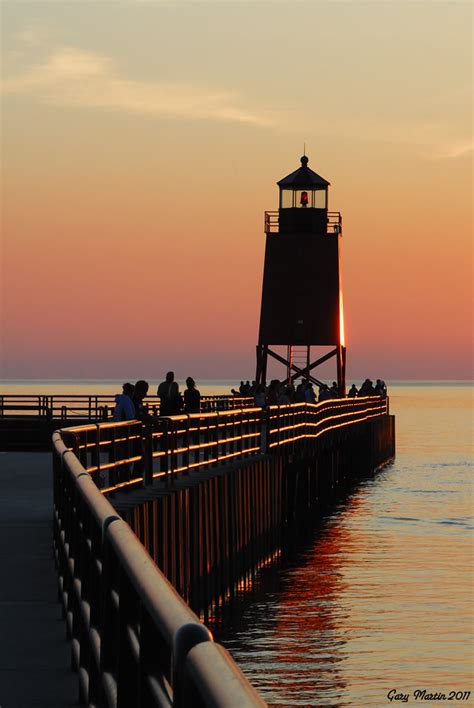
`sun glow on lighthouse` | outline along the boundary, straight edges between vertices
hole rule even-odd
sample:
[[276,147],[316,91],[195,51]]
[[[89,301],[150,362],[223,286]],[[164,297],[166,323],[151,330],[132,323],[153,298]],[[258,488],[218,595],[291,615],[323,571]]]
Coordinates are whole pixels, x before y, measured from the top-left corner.
[[343,297],[342,286],[339,293],[339,317],[340,339],[340,345],[345,348],[345,341],[344,318]]

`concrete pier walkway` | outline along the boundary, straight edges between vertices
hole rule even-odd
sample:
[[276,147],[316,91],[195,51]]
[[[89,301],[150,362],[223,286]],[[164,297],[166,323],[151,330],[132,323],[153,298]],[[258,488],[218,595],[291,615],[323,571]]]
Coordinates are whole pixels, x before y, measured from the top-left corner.
[[65,635],[65,624],[61,615],[61,606],[57,599],[57,580],[52,551],[52,470],[51,453],[13,453],[0,453],[0,708],[62,708],[66,706],[78,706],[78,679],[70,667],[71,647]]

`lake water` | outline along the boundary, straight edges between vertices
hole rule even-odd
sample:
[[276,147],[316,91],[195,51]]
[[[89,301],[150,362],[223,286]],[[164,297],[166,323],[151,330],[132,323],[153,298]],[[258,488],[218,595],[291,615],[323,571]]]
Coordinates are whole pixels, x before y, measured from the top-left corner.
[[[272,567],[264,570],[252,591],[241,597],[219,637],[265,700],[273,706],[356,706],[474,704],[472,631],[473,589],[472,556],[473,545],[472,464],[472,386],[460,385],[408,385],[390,387],[391,412],[396,413],[397,451],[396,462],[362,483],[292,552]],[[446,699],[426,697],[436,692],[445,694]],[[467,700],[459,693],[473,690]]]
[[[472,473],[472,386],[465,383],[396,384],[389,385],[391,412],[396,414],[397,457],[394,463],[370,479],[363,480],[352,493],[276,563],[262,571],[252,590],[242,593],[227,616],[224,630],[216,624],[216,633],[265,700],[272,706],[344,706],[379,707],[389,705],[474,705],[472,632],[474,596],[472,565],[473,536]],[[121,389],[113,382],[17,382],[0,382],[0,393],[114,393]],[[199,382],[202,394],[225,393],[238,382]],[[431,697],[436,691],[447,698]],[[465,701],[464,692],[473,691]]]

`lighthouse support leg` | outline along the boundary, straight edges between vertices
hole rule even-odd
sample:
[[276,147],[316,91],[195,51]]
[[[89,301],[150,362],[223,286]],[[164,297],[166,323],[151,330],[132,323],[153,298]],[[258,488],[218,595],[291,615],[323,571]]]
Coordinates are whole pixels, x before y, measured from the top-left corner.
[[346,348],[340,345],[337,350],[337,370],[338,388],[341,396],[345,397],[346,393]]
[[257,356],[256,381],[258,385],[266,385],[267,362],[268,354],[268,346],[259,344],[256,349],[257,349]]

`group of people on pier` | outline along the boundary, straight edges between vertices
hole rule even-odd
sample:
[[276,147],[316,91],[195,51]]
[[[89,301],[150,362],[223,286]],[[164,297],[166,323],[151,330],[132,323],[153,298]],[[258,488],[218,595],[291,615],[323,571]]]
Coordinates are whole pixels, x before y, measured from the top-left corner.
[[[194,380],[189,376],[186,380],[186,388],[182,396],[179,390],[179,385],[174,379],[174,372],[170,371],[166,375],[166,379],[157,387],[157,394],[160,400],[160,416],[171,416],[183,413],[199,413],[201,405],[201,394],[196,388]],[[149,383],[144,380],[139,380],[134,384],[124,383],[122,387],[123,392],[115,397],[115,407],[113,417],[114,421],[132,420],[136,419],[145,421],[152,418],[144,402],[149,390]]]
[[[342,397],[337,382],[333,381],[331,386],[324,384],[319,385],[317,396],[311,381],[304,380],[295,387],[293,383],[289,383],[275,379],[270,382],[268,387],[249,381],[241,381],[239,390],[232,389],[231,392],[234,396],[253,397],[256,406],[273,405],[279,405],[302,402],[313,403]],[[375,387],[371,380],[367,378],[358,390],[354,383],[346,396],[351,397],[378,396],[386,397],[387,393],[385,382],[378,378]]]
[[[253,398],[255,406],[280,405],[303,402],[314,403],[342,397],[337,382],[333,381],[331,386],[321,383],[317,395],[311,382],[303,379],[298,385],[275,379],[266,387],[255,382],[241,381],[238,390],[232,389],[231,393],[236,397]],[[166,375],[165,380],[157,387],[157,394],[160,400],[160,416],[199,413],[201,409],[201,395],[192,377],[186,378],[186,388],[181,395],[178,384],[175,380],[174,372],[170,371]],[[153,418],[144,402],[149,390],[149,383],[143,379],[133,383],[123,383],[123,392],[115,397],[116,403],[112,419],[117,422],[136,419],[145,421]],[[378,378],[375,385],[367,377],[358,390],[354,383],[346,396],[351,397],[378,396],[386,397],[387,389],[384,381]]]

